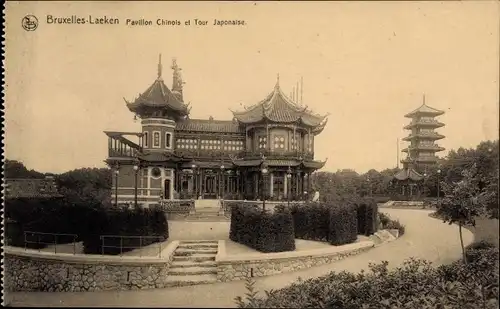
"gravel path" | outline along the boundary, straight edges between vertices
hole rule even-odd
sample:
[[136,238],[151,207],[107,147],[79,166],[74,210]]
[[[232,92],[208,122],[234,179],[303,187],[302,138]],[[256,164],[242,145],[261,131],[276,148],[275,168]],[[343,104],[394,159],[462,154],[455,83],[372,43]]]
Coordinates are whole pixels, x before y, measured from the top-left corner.
[[[397,266],[410,257],[424,258],[436,264],[443,264],[460,258],[461,251],[457,226],[445,224],[439,220],[428,217],[430,210],[383,209],[379,210],[388,214],[393,218],[398,219],[406,226],[406,234],[399,239],[395,241],[370,250],[366,252],[331,264],[310,268],[295,272],[265,277],[257,278],[255,286],[259,291],[284,287],[295,281],[299,277],[306,279],[323,275],[333,271],[347,270],[353,272],[358,272],[362,269],[368,269],[368,264],[385,260],[389,261],[389,267]],[[16,292],[5,295],[8,306],[71,306],[137,307],[236,307],[233,299],[237,296],[243,296],[246,291],[242,281],[233,282],[173,288],[135,291],[76,292],[59,292],[55,293],[41,292]],[[465,246],[473,241],[473,234],[469,231],[463,230]]]

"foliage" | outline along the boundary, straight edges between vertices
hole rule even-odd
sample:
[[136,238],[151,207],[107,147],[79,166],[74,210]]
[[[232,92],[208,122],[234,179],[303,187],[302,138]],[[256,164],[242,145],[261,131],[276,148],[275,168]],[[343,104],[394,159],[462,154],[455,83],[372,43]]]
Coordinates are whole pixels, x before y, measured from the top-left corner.
[[87,205],[96,203],[103,204],[107,206],[111,204],[110,201],[111,192],[112,174],[110,169],[106,168],[80,168],[56,176],[56,182],[60,192],[65,198],[67,202],[74,204]]
[[358,229],[357,213],[356,208],[351,205],[341,205],[343,206],[333,207],[330,210],[330,221],[328,239],[329,243],[333,245],[342,245],[352,243],[356,241],[358,232],[357,227]]
[[[159,210],[140,209],[118,209],[112,210],[104,208],[99,204],[81,205],[74,205],[60,199],[10,199],[5,201],[5,215],[10,222],[6,231],[6,237],[9,241],[9,245],[21,247],[25,247],[25,231],[56,234],[77,234],[77,241],[84,241],[85,253],[102,253],[99,240],[99,235],[140,235],[144,236],[155,235],[161,235],[168,239],[168,224],[163,211]],[[34,243],[28,243],[26,247],[36,249],[45,247],[49,244],[56,242],[58,244],[74,242],[74,237],[68,237],[49,235],[39,235],[29,236],[27,240]],[[142,244],[147,246],[147,240]],[[127,248],[124,252],[132,250]],[[105,253],[114,253],[110,251]]]
[[362,202],[357,204],[357,211],[358,233],[368,236],[372,235],[376,232],[378,227],[377,223],[378,205],[372,200],[366,200]]
[[330,225],[330,206],[325,203],[310,203],[306,204],[295,204],[290,206],[290,210],[293,218],[295,234],[295,238],[319,241],[327,241]]
[[399,220],[394,220],[390,218],[387,214],[379,212],[378,215],[378,220],[380,224],[380,228],[383,229],[397,229],[399,232],[399,236],[400,236],[404,235],[405,231],[405,226],[400,223]]
[[[279,290],[265,291],[265,297],[259,297],[253,288],[247,295],[246,302],[240,297],[235,300],[239,308],[338,308],[355,309],[359,308],[382,309],[402,308],[415,309],[448,308],[498,308],[499,303],[498,294],[498,249],[491,248],[483,250],[482,254],[477,254],[479,258],[468,264],[458,261],[448,265],[433,267],[430,262],[413,258],[406,261],[400,266],[390,270],[386,261],[376,265],[371,263],[368,271],[355,274],[343,271],[339,273],[333,272],[325,276],[298,282]],[[479,249],[469,249],[473,251]]]
[[[96,223],[87,234],[82,236],[83,241],[84,253],[89,254],[108,254],[112,255],[133,250],[140,247],[146,246],[159,241],[164,241],[169,237],[168,222],[163,211],[156,209],[150,209],[139,207],[132,209],[112,209],[114,210],[102,209],[92,210],[91,220]],[[100,237],[104,235],[129,236],[160,236],[155,238],[123,237],[105,237],[103,249],[103,241]]]
[[295,242],[293,220],[292,216],[289,210],[282,205],[275,207],[274,212],[266,211],[257,206],[241,204],[232,206],[231,211],[230,239],[234,241],[248,246],[262,252],[278,252],[291,251],[295,250]]
[[11,160],[7,159],[4,164],[4,172],[5,178],[16,179],[41,179],[45,178],[45,175],[32,169],[28,170],[25,165],[21,162],[15,160]]

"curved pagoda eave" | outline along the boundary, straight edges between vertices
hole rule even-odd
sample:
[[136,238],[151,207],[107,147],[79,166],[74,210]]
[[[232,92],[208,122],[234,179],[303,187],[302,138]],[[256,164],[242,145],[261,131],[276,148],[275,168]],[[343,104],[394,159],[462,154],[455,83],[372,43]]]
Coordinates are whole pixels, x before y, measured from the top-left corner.
[[300,124],[306,127],[315,128],[319,126],[324,122],[328,115],[318,115],[313,113],[305,107],[299,106],[286,97],[277,83],[274,89],[265,99],[254,105],[249,107],[244,111],[231,111],[238,122],[248,125],[264,122],[287,124]]

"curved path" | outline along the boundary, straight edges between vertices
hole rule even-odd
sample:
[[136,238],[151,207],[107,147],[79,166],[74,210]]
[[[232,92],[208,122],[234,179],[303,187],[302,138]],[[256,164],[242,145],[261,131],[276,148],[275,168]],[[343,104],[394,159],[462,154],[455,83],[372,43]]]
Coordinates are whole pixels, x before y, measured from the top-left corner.
[[[316,277],[335,271],[347,270],[353,272],[358,272],[362,269],[368,269],[368,264],[385,260],[389,261],[389,267],[397,266],[410,257],[424,258],[436,264],[448,263],[461,257],[461,250],[457,225],[449,225],[428,216],[432,211],[424,210],[388,209],[382,207],[380,211],[389,214],[392,218],[399,219],[406,227],[406,234],[397,240],[344,260],[295,272],[257,278],[255,286],[259,291],[282,288],[297,280],[298,276],[304,279]],[[7,306],[86,306],[157,307],[235,307],[234,298],[238,296],[243,296],[246,292],[243,280],[232,282],[162,289],[131,291],[75,292],[18,292],[6,294]],[[473,234],[464,228],[463,233],[465,246],[473,242]]]

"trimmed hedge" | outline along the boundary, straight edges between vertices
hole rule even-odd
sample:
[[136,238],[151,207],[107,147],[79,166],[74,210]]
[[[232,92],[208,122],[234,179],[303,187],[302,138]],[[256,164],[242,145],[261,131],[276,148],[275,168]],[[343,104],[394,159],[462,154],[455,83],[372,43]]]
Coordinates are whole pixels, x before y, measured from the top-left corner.
[[[127,209],[121,208],[105,209],[100,204],[87,206],[73,205],[62,199],[12,199],[5,202],[5,214],[9,221],[6,230],[6,237],[10,246],[25,247],[24,231],[60,234],[77,234],[76,242],[83,241],[84,253],[93,254],[103,254],[100,235],[147,236],[161,236],[168,239],[168,224],[164,212],[159,209]],[[53,243],[61,244],[73,242],[75,238],[60,236],[36,234],[27,238],[33,243],[26,244],[26,248],[39,249]],[[123,247],[140,247],[140,239],[123,240]],[[120,248],[106,248],[104,254],[120,254]],[[106,245],[115,246],[120,246],[120,239],[106,240]],[[158,241],[157,239],[143,239],[142,247]],[[124,248],[122,252],[130,251],[135,248]]]
[[367,236],[373,235],[377,231],[378,227],[377,217],[378,211],[378,205],[372,200],[364,200],[357,203],[357,212],[358,230],[359,234]]
[[260,207],[252,205],[238,204],[231,207],[231,220],[229,236],[231,240],[248,246],[261,252],[278,252],[291,251],[295,250],[295,242],[293,220],[292,216],[289,210],[282,206],[277,206],[273,213],[267,211],[263,211]]
[[327,241],[330,228],[330,208],[326,204],[320,203],[311,203],[303,205],[297,204],[291,206],[290,208],[294,223],[295,237],[301,239],[320,241]]
[[357,240],[358,228],[357,215],[356,208],[349,205],[334,207],[330,209],[330,221],[328,238],[328,242],[333,245],[342,245],[355,242]]

